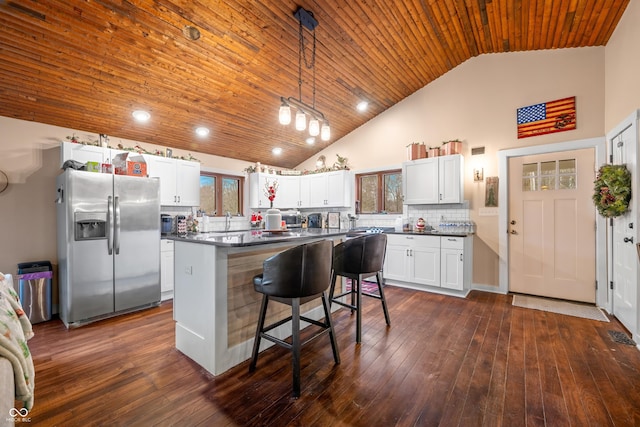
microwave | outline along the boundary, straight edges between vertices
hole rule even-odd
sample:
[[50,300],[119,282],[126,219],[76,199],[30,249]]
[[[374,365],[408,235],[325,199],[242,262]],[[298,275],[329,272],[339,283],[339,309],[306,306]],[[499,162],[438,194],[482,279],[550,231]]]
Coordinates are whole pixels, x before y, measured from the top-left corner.
[[299,211],[282,211],[281,213],[282,219],[285,223],[287,228],[302,228],[302,216]]

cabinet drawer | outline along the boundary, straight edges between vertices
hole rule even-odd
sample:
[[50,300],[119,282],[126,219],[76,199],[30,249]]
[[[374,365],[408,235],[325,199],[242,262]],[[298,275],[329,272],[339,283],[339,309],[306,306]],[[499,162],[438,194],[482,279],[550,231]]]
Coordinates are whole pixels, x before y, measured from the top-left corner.
[[174,251],[174,241],[169,239],[161,239],[160,250],[162,252],[170,251]]
[[442,236],[441,239],[441,248],[446,249],[463,249],[464,247],[464,237],[450,237]]

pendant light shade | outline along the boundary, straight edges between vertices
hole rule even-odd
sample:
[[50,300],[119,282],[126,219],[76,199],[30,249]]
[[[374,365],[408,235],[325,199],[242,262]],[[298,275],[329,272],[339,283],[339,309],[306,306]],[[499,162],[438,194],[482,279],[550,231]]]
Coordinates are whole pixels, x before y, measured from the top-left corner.
[[321,129],[321,139],[324,141],[328,141],[330,138],[331,137],[330,132],[330,127],[328,122],[326,121],[324,121],[322,126]]
[[320,131],[320,126],[319,122],[316,118],[312,118],[309,122],[309,132],[310,136],[315,136],[319,135]]
[[287,125],[291,123],[291,110],[290,106],[283,103],[280,107],[279,112],[279,120],[280,124],[285,125]]
[[298,110],[296,114],[295,122],[295,126],[296,130],[300,131],[304,131],[306,128],[306,117],[305,113],[300,110]]

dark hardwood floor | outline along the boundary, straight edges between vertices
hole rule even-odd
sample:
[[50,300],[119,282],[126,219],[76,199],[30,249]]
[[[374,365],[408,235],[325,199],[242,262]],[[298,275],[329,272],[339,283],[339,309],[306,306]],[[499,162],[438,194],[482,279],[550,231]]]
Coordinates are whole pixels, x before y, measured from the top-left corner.
[[34,325],[36,336],[29,341],[36,369],[36,396],[30,426],[91,426],[237,426],[258,425],[281,426],[540,426],[640,426],[640,352],[634,346],[614,342],[607,331],[625,331],[615,319],[606,323],[511,306],[511,296],[472,291],[467,300],[387,286],[386,291],[392,324],[388,329],[378,300],[364,299],[363,344],[355,345],[355,319],[346,308],[333,314],[343,363],[335,367],[327,336],[302,348],[302,397],[291,399],[291,359],[286,350],[275,346],[261,354],[256,372],[249,374],[247,362],[215,378],[175,349],[171,302],[163,303],[160,307],[67,331],[59,320]]

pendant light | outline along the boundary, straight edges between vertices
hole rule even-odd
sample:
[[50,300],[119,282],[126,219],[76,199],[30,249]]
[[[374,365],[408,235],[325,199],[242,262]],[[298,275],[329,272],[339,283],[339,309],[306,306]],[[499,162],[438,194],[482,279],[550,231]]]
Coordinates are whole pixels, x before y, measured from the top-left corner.
[[[281,97],[281,104],[279,112],[279,122],[284,125],[291,124],[291,107],[296,107],[295,124],[296,131],[304,131],[306,128],[306,115],[310,115],[309,128],[309,135],[314,137],[320,134],[323,141],[328,141],[330,138],[330,129],[329,124],[324,114],[315,108],[315,95],[316,91],[315,78],[316,38],[315,29],[318,25],[318,21],[313,17],[313,13],[301,7],[300,6],[294,14],[295,18],[299,21],[299,42],[298,87],[298,98],[290,97]],[[306,69],[311,69],[313,73],[312,88],[313,94],[312,105],[309,105],[302,101],[302,67],[303,61]],[[303,27],[313,33],[313,42],[310,61],[307,61],[305,49],[305,39]]]
[[291,123],[291,110],[288,104],[284,103],[283,103],[280,108],[279,113],[279,120],[280,124],[285,125],[287,125]]

